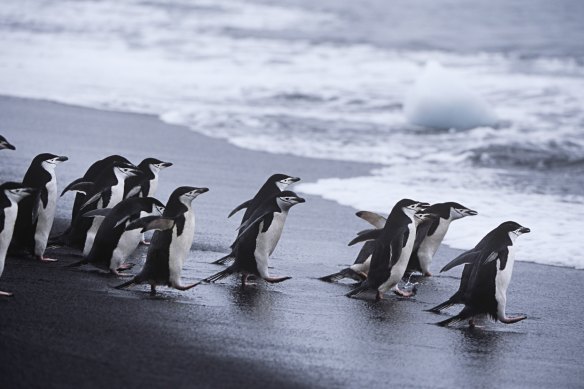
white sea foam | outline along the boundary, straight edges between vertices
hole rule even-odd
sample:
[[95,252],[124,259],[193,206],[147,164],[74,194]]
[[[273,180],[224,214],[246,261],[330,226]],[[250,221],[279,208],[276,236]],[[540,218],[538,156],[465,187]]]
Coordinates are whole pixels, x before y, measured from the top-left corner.
[[[358,207],[386,211],[399,196],[419,196],[428,201],[457,200],[477,209],[482,215],[453,225],[453,234],[462,223],[484,223],[472,230],[472,236],[458,244],[454,234],[447,242],[459,247],[468,247],[496,223],[512,217],[534,229],[534,233],[525,237],[525,247],[540,231],[553,232],[523,216],[563,212],[562,204],[571,204],[571,214],[561,214],[562,223],[571,223],[553,245],[544,243],[522,257],[540,262],[583,267],[576,236],[584,219],[581,196],[558,197],[559,191],[529,184],[501,183],[502,177],[521,174],[508,168],[515,166],[537,169],[579,162],[584,154],[584,66],[571,59],[527,59],[511,54],[503,54],[389,50],[357,42],[338,43],[324,40],[276,38],[302,30],[304,37],[316,36],[343,21],[334,14],[295,8],[238,1],[180,0],[75,1],[23,0],[3,3],[0,9],[0,94],[48,99],[85,106],[158,114],[163,120],[188,126],[195,131],[225,139],[237,146],[277,153],[291,153],[302,156],[378,163],[388,166],[368,178],[358,178],[358,192],[346,181],[324,181],[300,188]],[[426,130],[409,124],[404,115],[403,100],[428,61],[437,61],[463,79],[466,87],[493,105],[500,122],[494,127],[482,126],[463,131]],[[503,192],[510,201],[501,202]]]

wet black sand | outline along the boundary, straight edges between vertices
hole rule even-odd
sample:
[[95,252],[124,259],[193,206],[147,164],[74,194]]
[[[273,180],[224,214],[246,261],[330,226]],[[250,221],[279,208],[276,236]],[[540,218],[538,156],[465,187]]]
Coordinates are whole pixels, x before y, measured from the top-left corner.
[[[76,259],[55,252],[61,261],[51,265],[9,257],[0,288],[14,292],[15,298],[0,300],[0,388],[97,387],[232,387],[236,386],[301,387],[581,387],[584,379],[583,271],[517,262],[508,297],[508,312],[528,314],[528,319],[512,326],[488,323],[485,329],[444,329],[431,324],[446,317],[422,311],[447,298],[457,287],[459,271],[422,281],[417,297],[409,300],[390,296],[382,303],[344,298],[349,285],[329,285],[314,279],[352,261],[358,249],[345,247],[356,231],[366,226],[353,215],[354,210],[308,195],[307,202],[292,209],[284,234],[272,262],[273,274],[294,276],[290,281],[276,285],[262,284],[242,290],[235,278],[182,293],[162,287],[160,297],[150,298],[144,285],[121,292],[110,288],[121,281],[89,272],[61,268]],[[20,179],[33,155],[47,151],[70,156],[70,161],[59,167],[60,188],[81,174],[93,160],[117,152],[136,162],[149,155],[176,163],[162,174],[158,197],[164,201],[177,185],[207,186],[212,190],[196,199],[197,229],[194,244],[184,273],[187,283],[221,269],[208,263],[226,252],[238,221],[225,219],[232,207],[249,197],[271,172],[286,172],[309,181],[322,177],[362,175],[372,166],[276,155],[242,150],[176,126],[169,126],[150,116],[98,111],[45,102],[2,97],[0,101],[0,130],[18,149],[0,152],[0,180]],[[73,195],[61,199],[57,229],[64,227]],[[432,268],[436,270],[457,252],[442,247]],[[463,228],[464,220],[454,224],[451,228]],[[143,247],[135,261],[143,261]]]

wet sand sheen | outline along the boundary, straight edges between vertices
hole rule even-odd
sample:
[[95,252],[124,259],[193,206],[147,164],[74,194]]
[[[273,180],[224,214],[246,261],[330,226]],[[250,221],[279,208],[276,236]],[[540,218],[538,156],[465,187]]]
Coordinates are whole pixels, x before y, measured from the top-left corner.
[[[160,287],[161,296],[150,299],[146,285],[121,292],[110,288],[121,281],[89,272],[61,269],[77,258],[65,257],[55,265],[9,258],[1,283],[3,289],[15,292],[16,298],[0,300],[0,376],[5,387],[58,387],[149,386],[222,386],[253,385],[304,387],[347,387],[364,386],[446,387],[451,386],[578,387],[584,377],[581,368],[583,336],[580,330],[583,317],[580,299],[584,277],[582,271],[517,262],[508,296],[509,313],[525,312],[529,319],[515,325],[490,324],[485,330],[443,329],[430,324],[446,317],[422,311],[450,296],[457,289],[459,271],[421,281],[418,296],[409,300],[390,296],[382,303],[345,298],[349,285],[329,285],[315,279],[352,262],[358,250],[345,245],[364,226],[351,209],[308,195],[307,202],[292,208],[284,232],[271,264],[275,275],[291,275],[293,279],[277,285],[262,284],[241,290],[235,277],[213,285],[204,285],[184,293]],[[347,177],[366,174],[374,166],[260,153],[237,149],[222,141],[207,138],[177,126],[169,126],[150,116],[98,111],[33,100],[0,98],[0,116],[3,132],[17,148],[16,152],[2,151],[2,180],[20,179],[33,155],[47,151],[67,155],[71,159],[57,170],[60,188],[81,175],[91,161],[116,152],[136,162],[150,155],[176,164],[162,172],[158,196],[164,203],[173,189],[180,185],[208,186],[211,190],[194,201],[197,224],[194,244],[184,271],[185,283],[202,278],[221,269],[209,263],[228,251],[238,221],[225,218],[233,206],[250,197],[268,175],[277,171],[299,176],[306,182],[325,177]],[[69,214],[73,196],[64,196],[58,206],[59,229]],[[439,250],[433,269],[438,269],[457,253],[445,247]],[[462,219],[451,228],[464,228]],[[141,248],[138,256],[143,262],[145,250]]]

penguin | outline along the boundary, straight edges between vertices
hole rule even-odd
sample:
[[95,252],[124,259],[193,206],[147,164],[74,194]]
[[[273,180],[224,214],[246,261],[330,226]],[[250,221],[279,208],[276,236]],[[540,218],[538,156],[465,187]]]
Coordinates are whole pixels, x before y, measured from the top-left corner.
[[243,287],[246,285],[247,279],[250,275],[257,276],[270,283],[278,283],[292,278],[287,276],[270,276],[268,268],[268,262],[280,239],[289,210],[294,205],[305,202],[305,200],[292,191],[285,191],[274,195],[257,208],[241,227],[241,232],[235,242],[237,246],[236,255],[234,263],[226,269],[199,282],[204,283],[215,282],[235,273],[242,274],[241,282]]
[[[0,185],[0,278],[3,272],[5,264],[6,254],[13,236],[14,228],[18,212],[18,203],[35,192],[35,188],[26,187],[22,184],[13,182],[8,182]],[[14,294],[0,290],[0,296],[4,296],[8,297]]]
[[152,238],[148,251],[146,261],[141,271],[129,281],[115,287],[120,290],[134,284],[148,283],[151,287],[151,296],[156,295],[156,285],[166,285],[182,291],[187,290],[198,284],[181,285],[181,275],[183,266],[191,247],[194,238],[195,220],[194,212],[192,208],[192,201],[201,194],[207,192],[209,188],[200,188],[183,186],[174,190],[167,203],[162,217],[150,217],[140,218],[126,227],[127,230],[142,228],[142,232],[149,230],[156,230]]
[[164,205],[153,197],[127,198],[112,208],[104,208],[91,211],[83,215],[83,217],[99,217],[104,218],[96,234],[92,248],[87,256],[82,260],[67,267],[74,267],[89,264],[109,271],[115,275],[120,276],[119,271],[126,270],[131,267],[123,264],[126,260],[135,250],[139,244],[141,235],[138,229],[126,230],[126,226],[142,216],[162,216]]
[[475,327],[474,319],[479,316],[487,316],[506,324],[511,324],[526,319],[525,315],[510,317],[506,316],[506,292],[511,279],[515,257],[515,242],[518,236],[532,231],[513,221],[508,221],[501,224],[489,233],[472,249],[465,252],[457,257],[441,269],[441,273],[447,271],[454,267],[465,264],[460,286],[458,291],[444,303],[434,307],[430,311],[437,312],[449,306],[456,304],[464,304],[462,311],[455,316],[436,324],[446,326],[469,319],[470,327]]
[[410,297],[415,294],[415,290],[406,292],[399,289],[398,284],[404,274],[415,240],[417,223],[428,218],[428,214],[418,214],[417,212],[429,205],[428,204],[408,199],[401,199],[392,209],[382,230],[375,230],[361,235],[350,243],[369,239],[370,236],[376,236],[375,245],[372,255],[370,268],[367,279],[362,282],[360,286],[347,293],[348,297],[356,296],[368,290],[376,290],[376,300],[383,300],[383,295],[387,290],[394,289],[395,293],[403,297]]
[[159,172],[163,169],[167,168],[173,165],[171,162],[164,162],[154,158],[146,158],[136,166],[144,173],[142,175],[129,178],[126,182],[125,189],[124,198],[128,198],[136,196],[141,197],[154,197],[156,191],[158,186]]
[[4,149],[15,150],[15,146],[9,143],[4,136],[0,135],[0,150]]
[[454,202],[446,202],[444,203],[436,203],[424,209],[424,213],[426,213],[439,216],[419,225],[416,234],[416,241],[406,269],[406,275],[416,272],[420,272],[425,276],[431,276],[430,267],[432,259],[442,242],[449,228],[451,222],[468,216],[473,216],[479,213],[458,203]]
[[[91,225],[91,221],[86,218],[77,218],[81,206],[84,202],[86,196],[84,192],[77,192],[75,198],[71,214],[71,221],[69,226],[60,234],[50,239],[50,243],[53,247],[66,246],[80,249],[84,246],[86,229]],[[111,155],[95,162],[89,167],[83,177],[75,180],[66,187],[63,193],[65,193],[73,186],[82,182],[95,182],[101,173],[109,169],[113,163],[124,163],[130,166],[134,166],[125,157],[118,155]],[[76,223],[87,224],[84,226],[80,226]]]
[[[274,174],[268,178],[253,198],[244,202],[231,211],[227,218],[229,218],[241,210],[246,209],[241,221],[240,226],[246,222],[257,208],[267,200],[272,198],[283,191],[290,185],[299,181],[301,178],[289,176],[285,174]],[[235,242],[230,246],[231,250],[229,254],[213,262],[215,264],[226,264],[234,260],[236,253],[236,243]]]
[[44,262],[52,262],[57,260],[44,257],[49,235],[51,231],[56,210],[57,196],[57,181],[55,171],[57,165],[69,159],[64,156],[59,156],[48,153],[38,155],[34,158],[23,179],[23,185],[34,188],[37,192],[35,197],[27,197],[20,203],[11,246],[11,251],[19,251],[23,250]]
[[[93,209],[109,208],[113,207],[123,200],[125,183],[126,179],[130,177],[142,174],[138,168],[123,162],[114,162],[102,172],[94,182],[78,182],[70,184],[63,192],[62,195],[68,191],[80,191],[86,194],[84,200],[79,209],[84,213]],[[93,218],[89,228],[81,221],[73,224],[73,228],[85,231],[85,238],[83,246],[83,255],[87,256],[91,249],[96,234],[103,219],[101,218]],[[83,234],[83,232],[78,233]]]

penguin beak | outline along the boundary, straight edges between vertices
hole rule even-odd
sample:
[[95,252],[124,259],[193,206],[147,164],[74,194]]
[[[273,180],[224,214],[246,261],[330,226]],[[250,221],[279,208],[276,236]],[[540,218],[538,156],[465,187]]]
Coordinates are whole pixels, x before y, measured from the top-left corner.
[[201,194],[209,191],[209,189],[204,187],[202,188],[197,188],[195,189],[196,193]]
[[56,158],[56,161],[60,162],[64,162],[68,160],[68,157],[64,156],[58,156],[60,157]]
[[298,203],[303,203],[307,201],[304,198],[298,197],[294,200]]
[[160,165],[161,168],[165,168],[169,167],[173,165],[173,163],[169,162],[162,162]]
[[290,181],[293,183],[297,182],[301,180],[299,177],[292,177],[291,176]]
[[31,195],[37,192],[37,189],[28,187],[25,187],[21,189],[21,190],[28,195]]
[[529,233],[532,231],[529,228],[525,227],[521,227],[519,230],[520,233]]
[[466,211],[465,209],[465,214],[471,216],[479,215],[478,214],[478,212],[473,210],[467,209]]

